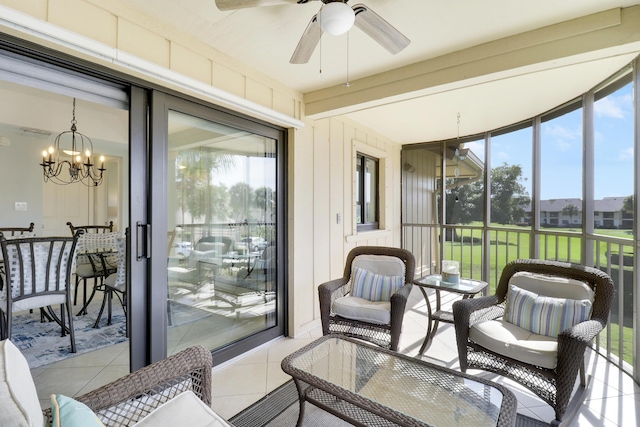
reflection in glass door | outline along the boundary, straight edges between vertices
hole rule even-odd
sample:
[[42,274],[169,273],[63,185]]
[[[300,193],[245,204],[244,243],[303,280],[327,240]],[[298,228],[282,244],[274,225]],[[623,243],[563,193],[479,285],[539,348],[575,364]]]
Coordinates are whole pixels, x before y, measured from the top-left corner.
[[276,325],[276,195],[277,187],[276,140],[174,111],[168,111],[168,317],[167,353],[171,354],[192,344],[201,344],[213,350],[223,347]]

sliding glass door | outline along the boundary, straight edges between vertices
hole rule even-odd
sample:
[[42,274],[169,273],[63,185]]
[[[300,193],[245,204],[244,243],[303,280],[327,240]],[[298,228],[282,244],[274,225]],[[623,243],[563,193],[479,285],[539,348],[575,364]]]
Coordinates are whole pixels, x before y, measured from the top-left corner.
[[[279,225],[283,223],[281,204],[283,199],[284,131],[243,119],[231,114],[168,96],[154,97],[152,118],[153,182],[166,182],[163,198],[166,202],[162,214],[166,217],[166,240],[164,266],[166,281],[162,289],[153,284],[155,298],[166,300],[166,337],[163,343],[168,355],[195,344],[203,345],[217,353],[216,363],[239,354],[252,347],[284,333],[284,289],[282,268],[284,232]],[[152,220],[154,237],[160,237],[159,223]],[[153,122],[164,118],[167,124],[154,127]],[[161,215],[155,202],[151,217]]]

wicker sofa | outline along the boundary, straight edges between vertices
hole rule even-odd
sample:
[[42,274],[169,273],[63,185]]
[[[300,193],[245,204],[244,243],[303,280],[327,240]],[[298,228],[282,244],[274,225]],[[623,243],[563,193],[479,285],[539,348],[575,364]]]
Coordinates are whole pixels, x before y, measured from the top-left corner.
[[[176,354],[132,373],[79,397],[74,397],[66,414],[62,403],[56,411],[49,409],[42,410],[26,359],[9,340],[0,341],[0,425],[39,427],[51,425],[54,416],[52,412],[59,414],[56,418],[64,420],[59,424],[64,427],[66,422],[79,422],[64,417],[72,417],[71,412],[82,412],[100,420],[107,427],[125,426],[154,427],[185,425],[192,427],[225,427],[232,426],[211,410],[211,379],[212,359],[210,351],[200,346],[191,347]],[[84,426],[101,425],[80,422]]]

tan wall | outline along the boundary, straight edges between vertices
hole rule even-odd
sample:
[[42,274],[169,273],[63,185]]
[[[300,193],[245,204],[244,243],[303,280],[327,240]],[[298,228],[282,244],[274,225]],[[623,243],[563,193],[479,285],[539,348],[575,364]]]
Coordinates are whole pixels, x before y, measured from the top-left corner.
[[[388,139],[373,133],[355,123],[337,118],[315,121],[304,120],[302,94],[245,66],[199,42],[168,30],[120,4],[94,0],[0,0],[0,4],[69,30],[123,52],[130,54],[305,122],[305,127],[290,131],[289,188],[289,211],[288,220],[290,243],[290,334],[296,335],[319,325],[318,283],[341,276],[346,255],[353,246],[367,244],[400,246],[400,146]],[[385,231],[353,235],[353,163],[354,143],[383,155],[386,166],[386,178],[381,192],[385,202],[381,206]],[[8,33],[138,77],[135,72],[52,43],[10,28],[0,28]],[[343,218],[339,225],[335,219],[338,213]],[[210,101],[201,94],[189,94]]]
[[[400,146],[381,136],[358,127],[355,123],[337,118],[307,123],[305,128],[292,132],[294,143],[290,145],[289,160],[290,179],[289,188],[289,217],[288,221],[290,237],[290,301],[292,305],[290,332],[294,336],[319,324],[319,307],[317,287],[320,283],[342,276],[345,258],[352,247],[364,245],[400,246]],[[385,210],[386,231],[370,232],[353,235],[353,191],[352,184],[355,173],[352,156],[354,140],[387,153],[387,174],[386,187],[381,205]],[[341,215],[341,223],[337,223],[337,214]]]

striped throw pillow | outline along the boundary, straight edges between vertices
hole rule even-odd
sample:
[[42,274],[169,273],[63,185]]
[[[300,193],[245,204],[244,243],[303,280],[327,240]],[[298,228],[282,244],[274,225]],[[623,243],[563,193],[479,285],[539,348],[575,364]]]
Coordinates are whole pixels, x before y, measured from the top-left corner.
[[536,334],[557,337],[559,333],[572,326],[589,319],[591,315],[592,304],[588,299],[580,300],[547,297],[510,285],[504,316],[504,320]]
[[353,272],[352,283],[351,296],[363,298],[372,301],[390,301],[391,296],[404,285],[404,276],[387,276],[379,275],[364,269],[356,267]]

